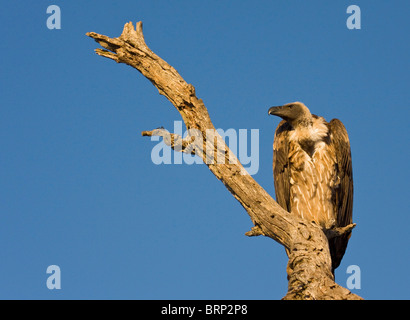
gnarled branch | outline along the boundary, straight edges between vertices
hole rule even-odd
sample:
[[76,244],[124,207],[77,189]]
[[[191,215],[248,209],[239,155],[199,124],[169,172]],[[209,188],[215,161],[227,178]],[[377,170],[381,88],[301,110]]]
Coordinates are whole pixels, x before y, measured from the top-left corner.
[[162,128],[158,128],[151,131],[143,131],[141,136],[156,136],[163,137],[163,140],[166,145],[170,146],[173,150],[188,153],[195,155],[195,148],[191,146],[194,140],[192,136],[187,138],[188,139],[183,139],[180,135],[168,132],[168,130]]
[[184,152],[188,149],[192,154],[193,148],[189,148],[195,139],[195,154],[201,157],[215,176],[219,179],[246,210],[255,226],[246,235],[250,236],[263,235],[271,238],[284,246],[289,256],[289,261],[287,269],[289,283],[288,292],[283,299],[361,299],[356,295],[336,284],[331,269],[331,259],[326,236],[320,227],[310,222],[290,214],[278,205],[268,193],[248,174],[235,155],[231,152],[213,126],[207,110],[202,100],[197,98],[194,87],[186,82],[175,69],[150,50],[145,42],[142,30],[142,23],[138,22],[135,28],[131,22],[125,24],[121,37],[112,38],[92,32],[86,34],[106,49],[95,49],[98,55],[111,59],[119,63],[125,63],[138,70],[171,102],[181,115],[188,130],[195,133],[184,139],[163,129],[158,129],[150,131],[143,131],[143,136],[150,136],[155,135],[164,137],[167,144]]
[[330,229],[327,229],[323,230],[327,238],[330,239],[337,237],[338,237],[351,231],[357,225],[354,223],[343,227],[339,227]]

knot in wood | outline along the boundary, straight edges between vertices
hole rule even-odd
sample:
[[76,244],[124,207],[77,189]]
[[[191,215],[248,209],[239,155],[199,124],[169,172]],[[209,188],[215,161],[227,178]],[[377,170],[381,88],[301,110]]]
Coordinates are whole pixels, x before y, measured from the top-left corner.
[[299,227],[299,232],[302,236],[304,239],[309,240],[311,238],[311,234],[310,233],[304,225],[303,227]]

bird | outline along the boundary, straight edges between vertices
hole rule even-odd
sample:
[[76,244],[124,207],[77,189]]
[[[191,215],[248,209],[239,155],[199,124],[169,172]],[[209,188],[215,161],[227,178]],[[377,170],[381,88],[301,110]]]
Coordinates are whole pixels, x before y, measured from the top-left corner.
[[[339,119],[332,119],[329,123],[322,117],[312,114],[303,102],[293,102],[284,105],[269,107],[268,114],[282,118],[275,131],[273,147],[273,171],[276,200],[282,208],[295,215],[319,225],[324,231],[347,226],[352,224],[353,195],[353,179],[351,151],[349,138],[345,127]],[[329,246],[332,262],[332,274],[339,265],[345,253],[348,242],[351,236],[351,229],[335,237],[328,237]]]

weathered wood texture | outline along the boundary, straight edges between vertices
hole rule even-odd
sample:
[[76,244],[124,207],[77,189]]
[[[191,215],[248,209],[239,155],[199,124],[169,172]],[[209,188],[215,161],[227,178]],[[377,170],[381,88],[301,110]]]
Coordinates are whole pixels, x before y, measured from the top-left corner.
[[[149,49],[145,42],[142,30],[142,22],[137,22],[135,30],[133,24],[130,22],[125,25],[121,36],[117,38],[112,38],[92,32],[86,33],[104,48],[95,50],[98,55],[109,58],[119,63],[125,63],[141,72],[175,107],[181,115],[187,129],[192,129],[190,138],[184,139],[163,129],[142,132],[142,136],[162,136],[165,142],[177,151],[194,153],[201,157],[215,176],[222,181],[231,194],[239,201],[249,215],[255,226],[245,235],[252,236],[263,235],[271,238],[284,246],[289,254],[289,260],[287,269],[288,277],[288,291],[283,299],[361,299],[361,298],[335,283],[331,268],[330,255],[326,236],[317,225],[294,216],[282,209],[266,191],[248,174],[239,161],[231,152],[215,129],[203,101],[196,96],[194,87],[186,82],[175,69]],[[188,146],[197,136],[194,150]],[[222,156],[226,161],[220,161]]]

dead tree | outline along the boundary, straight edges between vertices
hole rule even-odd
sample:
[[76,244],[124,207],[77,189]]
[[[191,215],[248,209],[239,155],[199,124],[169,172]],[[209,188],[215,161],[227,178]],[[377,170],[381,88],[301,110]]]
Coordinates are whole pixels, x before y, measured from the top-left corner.
[[165,143],[176,151],[184,152],[199,155],[217,179],[221,180],[233,196],[239,201],[250,217],[254,225],[250,231],[246,232],[246,236],[257,236],[262,235],[273,239],[285,247],[289,258],[287,267],[288,281],[288,291],[283,299],[362,299],[336,283],[331,270],[331,261],[327,237],[334,237],[352,229],[354,224],[326,235],[318,225],[295,216],[284,210],[246,171],[234,154],[229,150],[224,141],[214,128],[207,110],[202,100],[197,98],[194,86],[186,82],[175,69],[149,49],[144,39],[142,28],[142,22],[137,22],[135,30],[133,25],[130,21],[124,27],[122,34],[117,38],[113,38],[92,32],[86,33],[104,48],[95,50],[98,55],[111,59],[119,63],[124,63],[138,70],[145,77],[171,102],[181,115],[189,133],[188,137],[184,139],[176,134],[170,134],[166,129],[157,129],[142,132],[142,136],[162,136]]

